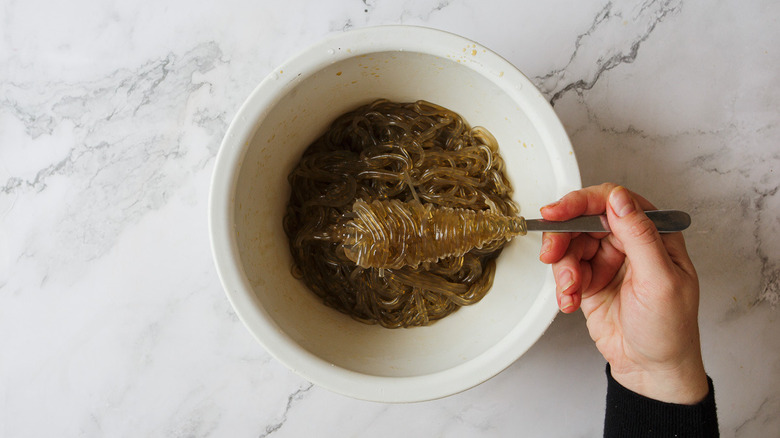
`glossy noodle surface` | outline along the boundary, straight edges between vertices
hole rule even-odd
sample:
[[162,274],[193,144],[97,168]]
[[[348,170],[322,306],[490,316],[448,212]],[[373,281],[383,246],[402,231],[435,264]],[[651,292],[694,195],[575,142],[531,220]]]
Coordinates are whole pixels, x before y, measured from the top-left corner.
[[[497,239],[456,257],[443,254],[436,260],[388,268],[360,267],[345,254],[345,247],[337,236],[358,214],[352,210],[354,205],[371,205],[376,200],[388,205],[396,200],[409,205],[423,205],[428,212],[431,208],[446,207],[462,211],[486,211],[508,216],[517,215],[517,207],[511,200],[512,189],[503,171],[504,163],[499,153],[497,142],[488,131],[480,127],[471,128],[458,114],[430,102],[398,103],[380,100],[343,115],[336,119],[326,133],[307,148],[298,164],[289,176],[291,195],[284,223],[294,261],[293,273],[328,305],[363,322],[392,328],[428,325],[467,305],[477,303],[490,289],[495,271],[495,261],[507,239]],[[387,220],[416,226],[422,219],[416,208],[394,210],[412,216],[405,218],[386,216]],[[409,253],[422,249],[407,245],[400,250]]]

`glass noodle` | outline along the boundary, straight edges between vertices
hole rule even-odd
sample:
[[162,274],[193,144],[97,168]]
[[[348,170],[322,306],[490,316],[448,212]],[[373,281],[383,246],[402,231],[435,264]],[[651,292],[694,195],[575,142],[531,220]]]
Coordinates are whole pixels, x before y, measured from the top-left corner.
[[503,171],[504,164],[495,139],[485,128],[471,128],[457,113],[428,102],[400,103],[378,100],[341,116],[335,120],[327,132],[307,148],[298,164],[289,176],[291,195],[284,223],[294,261],[293,273],[328,305],[363,322],[391,328],[427,325],[448,315],[462,306],[474,304],[484,297],[491,286],[495,270],[495,259],[507,241],[499,239],[461,255],[397,268],[362,268],[348,258],[340,240],[333,238],[355,214],[352,210],[356,201],[416,201],[425,206],[459,208],[515,216],[519,210],[511,200],[511,187]]

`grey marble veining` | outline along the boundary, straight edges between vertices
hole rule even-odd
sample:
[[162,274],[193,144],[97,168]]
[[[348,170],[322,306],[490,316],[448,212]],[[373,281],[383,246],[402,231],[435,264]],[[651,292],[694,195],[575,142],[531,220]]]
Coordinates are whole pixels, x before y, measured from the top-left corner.
[[0,347],[0,436],[380,436],[600,436],[605,392],[604,362],[591,343],[581,315],[559,316],[545,335],[515,364],[488,382],[454,397],[412,405],[388,405],[352,400],[311,385],[270,357],[241,324],[224,296],[211,260],[206,220],[208,184],[217,149],[231,119],[246,96],[277,64],[328,34],[370,25],[397,23],[424,25],[454,32],[486,45],[523,70],[554,106],[572,140],[585,184],[615,181],[645,195],[659,206],[690,211],[694,223],[685,236],[703,286],[700,317],[706,368],[714,380],[723,437],[774,436],[780,428],[780,323],[779,150],[780,6],[777,2],[621,1],[479,2],[475,0],[397,2],[381,0],[318,2],[88,2],[81,0],[61,4],[8,1],[0,9]]

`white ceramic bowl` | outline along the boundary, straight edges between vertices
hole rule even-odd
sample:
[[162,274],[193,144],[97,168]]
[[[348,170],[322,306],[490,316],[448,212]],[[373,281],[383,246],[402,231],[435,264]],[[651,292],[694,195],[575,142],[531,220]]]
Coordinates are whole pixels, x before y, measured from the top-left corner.
[[460,310],[428,327],[393,330],[362,324],[326,306],[290,273],[292,261],[282,223],[289,194],[287,177],[305,149],[338,115],[381,97],[399,101],[428,100],[458,112],[473,126],[486,126],[498,140],[517,203],[526,217],[538,217],[538,208],[581,186],[578,169],[567,134],[547,101],[525,76],[504,59],[477,43],[449,33],[411,26],[383,26],[352,31],[332,36],[281,65],[252,92],[229,127],[217,157],[210,195],[210,234],[216,266],[230,302],[245,325],[274,357],[311,382],[350,397],[385,402],[406,402],[433,399],[457,393],[485,381],[513,363],[542,335],[557,313],[551,269],[537,260],[542,236],[536,234],[513,240],[499,258],[493,288],[480,303]]

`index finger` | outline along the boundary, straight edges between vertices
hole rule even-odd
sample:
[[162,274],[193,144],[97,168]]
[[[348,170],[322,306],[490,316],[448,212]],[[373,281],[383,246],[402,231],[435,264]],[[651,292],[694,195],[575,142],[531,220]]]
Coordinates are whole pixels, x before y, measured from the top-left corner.
[[[568,193],[558,201],[545,206],[540,209],[543,218],[547,220],[558,221],[567,220],[584,215],[596,215],[605,213],[609,194],[618,185],[611,183],[606,183],[596,186],[592,186]],[[639,203],[642,209],[647,210],[656,209],[651,202],[631,191],[631,194]]]

